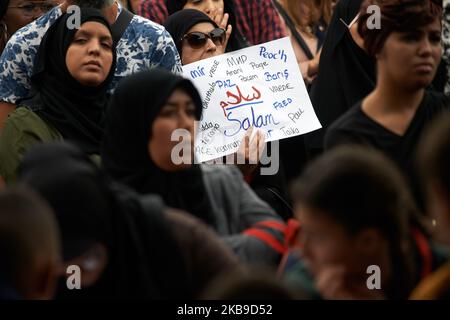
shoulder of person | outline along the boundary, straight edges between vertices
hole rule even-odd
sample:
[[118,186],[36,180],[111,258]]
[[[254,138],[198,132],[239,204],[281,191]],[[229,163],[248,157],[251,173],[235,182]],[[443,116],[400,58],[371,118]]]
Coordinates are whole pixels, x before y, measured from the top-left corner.
[[299,298],[304,299],[311,299],[315,300],[322,299],[320,295],[316,290],[313,277],[307,269],[304,261],[300,257],[296,263],[291,266],[287,272],[282,275],[283,281]]
[[217,164],[202,164],[201,167],[202,172],[204,172],[206,178],[215,179],[231,180],[236,181],[236,179],[243,180],[243,176],[241,172],[235,165]]
[[439,109],[449,109],[450,105],[450,93],[443,93],[438,91],[432,90],[427,90],[425,99],[431,104]]
[[152,40],[156,37],[164,36],[167,37],[168,33],[165,28],[161,25],[157,23],[138,15],[134,15],[134,16],[129,25],[127,29],[125,35],[132,30],[136,37],[143,37],[145,38],[150,37]]
[[21,43],[25,42],[29,45],[39,45],[43,36],[44,36],[48,29],[62,14],[61,7],[57,6],[39,18],[23,27],[13,34],[9,41],[12,43]]
[[9,115],[5,123],[5,128],[8,127],[9,128],[18,134],[17,139],[26,137],[30,135],[36,137],[38,137],[44,141],[50,139],[58,138],[60,137],[62,138],[58,131],[47,123],[34,112],[25,107],[18,107]]
[[356,123],[361,121],[362,120],[366,119],[362,110],[362,101],[360,101],[355,104],[338,118],[330,125],[330,130],[331,128],[335,129],[351,127]]

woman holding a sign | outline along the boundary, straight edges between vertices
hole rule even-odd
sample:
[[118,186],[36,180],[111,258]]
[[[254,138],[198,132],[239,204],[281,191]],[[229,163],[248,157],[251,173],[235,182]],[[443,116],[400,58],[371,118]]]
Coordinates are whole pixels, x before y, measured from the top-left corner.
[[203,111],[200,95],[190,81],[160,69],[134,75],[123,81],[115,91],[110,104],[102,150],[102,159],[105,168],[113,178],[126,184],[142,194],[159,194],[168,206],[184,210],[196,216],[211,226],[222,238],[229,247],[244,261],[254,265],[275,266],[284,250],[284,232],[285,226],[280,217],[248,187],[236,166],[220,165],[197,165],[193,158],[193,149],[195,121],[199,120]]
[[[180,54],[183,65],[203,60],[224,53],[225,30],[218,27],[218,25],[205,14],[197,10],[191,9],[184,9],[170,16],[165,23],[165,27],[172,37]],[[288,200],[286,182],[283,165],[281,164],[280,169],[276,174],[270,175],[261,175],[259,172],[259,165],[253,165],[245,164],[239,166],[246,180],[261,199],[265,201],[281,216],[287,220],[292,217],[292,211]],[[258,139],[251,140],[256,141],[248,147],[256,153],[262,153],[257,151],[257,147]],[[266,147],[271,148],[270,142]]]
[[248,42],[237,27],[236,21],[234,4],[232,0],[204,1],[182,0],[165,0],[169,16],[185,9],[193,9],[201,11],[205,13],[221,27],[227,31],[227,39],[226,52],[235,51],[249,46]]
[[198,61],[225,53],[226,39],[226,30],[221,28],[210,18],[202,12],[194,9],[184,9],[170,16],[166,21],[164,26],[174,40],[176,46],[181,58],[183,65]]

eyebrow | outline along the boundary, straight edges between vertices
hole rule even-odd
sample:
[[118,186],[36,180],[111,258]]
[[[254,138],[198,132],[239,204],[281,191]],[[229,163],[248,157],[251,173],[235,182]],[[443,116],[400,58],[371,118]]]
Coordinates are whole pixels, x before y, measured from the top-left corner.
[[[80,30],[74,35],[77,36],[86,36],[91,37],[92,35],[92,33],[88,31],[84,30]],[[108,40],[112,41],[112,37],[110,35],[100,36],[100,40]]]

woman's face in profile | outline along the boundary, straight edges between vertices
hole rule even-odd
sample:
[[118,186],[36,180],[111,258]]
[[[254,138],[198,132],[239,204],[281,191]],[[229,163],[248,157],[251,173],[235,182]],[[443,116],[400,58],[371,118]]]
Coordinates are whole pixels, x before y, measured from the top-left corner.
[[[196,108],[191,96],[181,89],[176,89],[167,100],[153,123],[152,130],[148,145],[149,156],[160,169],[167,171],[175,171],[186,168],[191,166],[193,162],[193,144],[195,140],[194,132],[196,117]],[[172,141],[172,134],[176,133],[176,141]],[[185,163],[179,164],[180,158],[186,159]],[[181,141],[177,139],[181,135]]]
[[71,44],[67,50],[66,59],[67,68],[69,72],[77,81],[83,85],[95,87],[104,82],[110,71],[113,61],[113,39],[107,27],[100,23],[91,21],[84,23],[76,33]]

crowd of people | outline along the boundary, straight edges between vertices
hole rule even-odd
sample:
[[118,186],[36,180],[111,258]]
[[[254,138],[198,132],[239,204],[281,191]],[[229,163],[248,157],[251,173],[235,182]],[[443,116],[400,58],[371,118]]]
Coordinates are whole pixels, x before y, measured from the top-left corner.
[[[193,299],[450,299],[450,33],[450,0],[17,0],[0,0],[0,299],[83,299],[114,298]],[[194,145],[197,124],[204,112],[203,100],[195,85],[181,75],[184,65],[285,37],[289,38],[308,94],[323,128],[309,134],[281,140],[279,148],[265,141],[265,136],[260,130],[249,130],[234,157],[247,160],[237,164],[175,163],[172,154],[178,143],[172,139],[173,131],[184,130],[192,138],[186,144]],[[260,157],[266,147],[280,158],[280,168],[274,175],[262,175]],[[78,6],[79,26],[72,28],[73,6]],[[373,26],[373,6],[379,7],[378,28]]]

